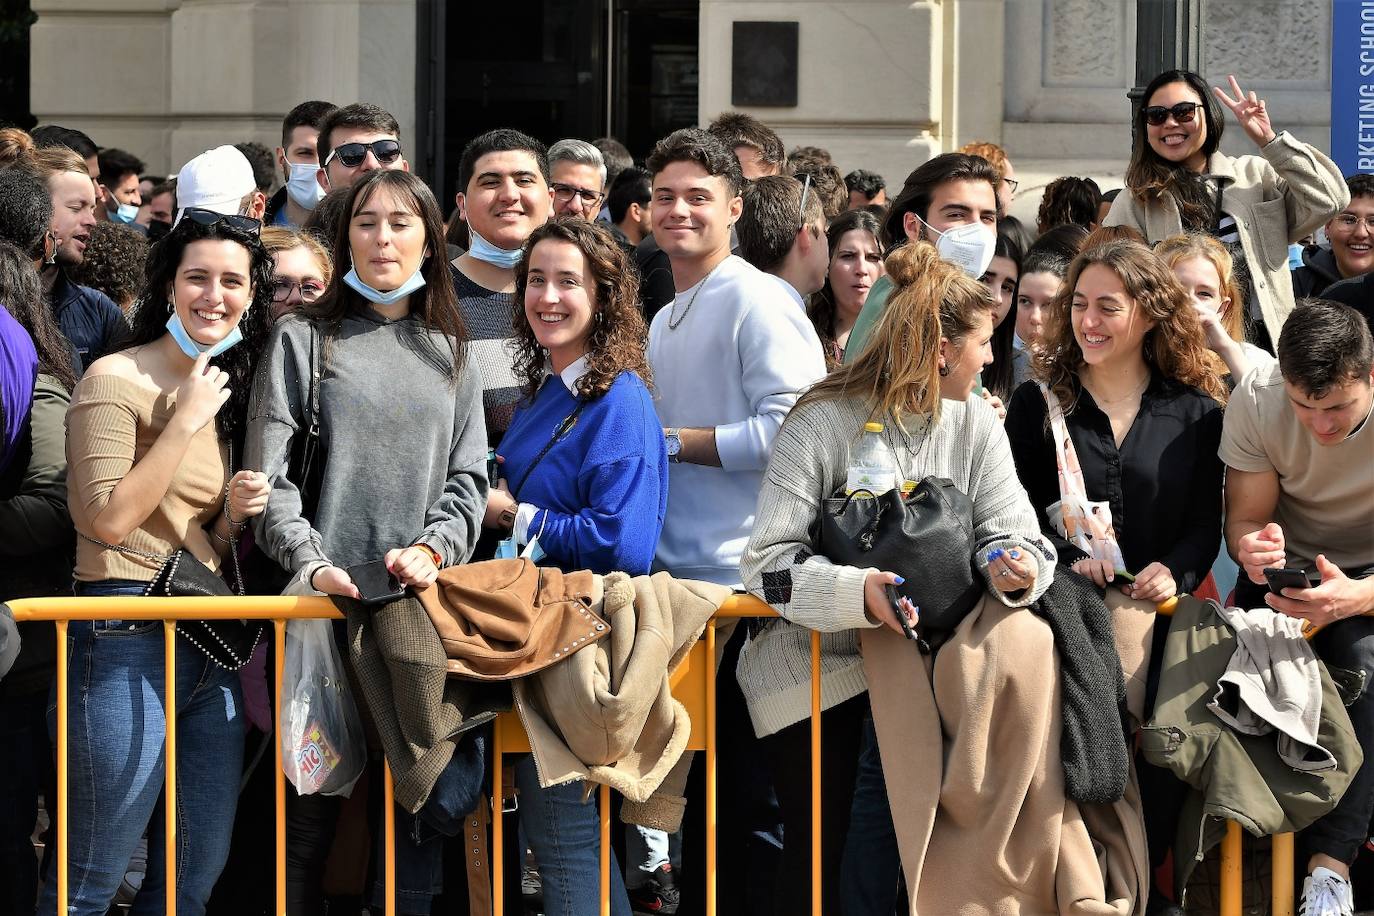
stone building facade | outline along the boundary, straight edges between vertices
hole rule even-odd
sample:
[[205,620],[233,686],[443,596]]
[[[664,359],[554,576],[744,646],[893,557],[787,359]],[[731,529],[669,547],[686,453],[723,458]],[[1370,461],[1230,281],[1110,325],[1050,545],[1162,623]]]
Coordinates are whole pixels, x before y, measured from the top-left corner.
[[[686,0],[697,20],[697,117],[703,122],[732,105],[733,24],[744,20],[797,22],[796,105],[744,108],[774,125],[788,145],[812,144],[830,148],[842,170],[861,167],[879,171],[895,187],[921,160],[974,139],[999,141],[1010,151],[1023,184],[1017,213],[1029,214],[1046,178],[1064,174],[1093,175],[1106,187],[1118,186],[1129,148],[1129,88],[1134,80],[1136,3],[1131,0],[753,0]],[[460,2],[435,12],[442,0],[31,0],[39,19],[32,32],[32,111],[41,120],[83,128],[103,145],[124,147],[166,172],[210,145],[253,138],[275,147],[282,114],[300,99],[371,100],[396,114],[405,137],[427,141],[440,161],[456,158],[466,116],[461,103],[445,106],[441,64],[463,59],[459,40],[429,33],[433,22],[468,15]],[[1328,146],[1332,0],[1208,0],[1204,24],[1204,75],[1219,85],[1230,72],[1267,99],[1276,124],[1323,147]],[[513,22],[545,9],[545,57],[561,41],[594,44],[574,79],[605,100],[576,132],[591,138],[616,124],[617,26],[627,11],[684,6],[684,0],[518,0],[509,5]],[[1249,142],[1233,128],[1222,148],[1243,153]],[[513,32],[491,37],[494,44],[531,40]]]

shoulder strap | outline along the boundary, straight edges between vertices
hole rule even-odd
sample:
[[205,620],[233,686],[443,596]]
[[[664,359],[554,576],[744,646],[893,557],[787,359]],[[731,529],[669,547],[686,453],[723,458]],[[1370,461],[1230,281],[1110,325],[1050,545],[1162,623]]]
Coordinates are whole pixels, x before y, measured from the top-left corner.
[[1048,387],[1044,382],[1037,383],[1047,403],[1049,425],[1057,460],[1060,495],[1062,501],[1073,497],[1086,500],[1086,488],[1075,447],[1068,432],[1065,418],[1057,396]]
[[511,491],[512,496],[518,503],[518,493],[533,471],[549,452],[556,442],[570,431],[575,424],[578,417],[586,405],[586,400],[579,399],[575,408],[555,429],[550,439],[522,474],[518,483],[512,486]]

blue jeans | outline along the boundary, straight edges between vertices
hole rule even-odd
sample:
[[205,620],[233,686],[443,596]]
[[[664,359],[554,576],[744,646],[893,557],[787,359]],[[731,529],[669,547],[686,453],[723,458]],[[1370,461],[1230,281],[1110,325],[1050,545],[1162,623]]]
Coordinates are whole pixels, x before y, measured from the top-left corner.
[[865,718],[854,794],[841,868],[841,889],[844,902],[844,916],[892,916],[897,905],[901,875],[901,863],[872,716]]
[[[151,916],[165,912],[164,750],[164,641],[161,621],[74,621],[69,626],[68,863],[70,916],[105,916],[141,836],[148,831],[148,872],[132,909],[133,916]],[[176,643],[177,773],[177,911],[180,916],[201,916],[228,854],[242,768],[244,723],[238,675],[215,666],[189,641],[179,638]],[[77,594],[87,596],[138,595],[144,583],[108,581],[77,584]],[[56,916],[56,859],[49,870],[38,913]],[[55,703],[49,720],[55,736]]]
[[[584,783],[575,782],[546,789],[540,787],[532,755],[523,755],[516,764],[515,773],[518,790],[520,820],[537,861],[543,888],[544,911],[547,916],[596,916],[599,912],[600,888],[600,831],[597,805],[594,798],[583,803]],[[612,916],[630,916],[630,907],[621,872],[612,852],[610,868],[611,886],[610,900]]]

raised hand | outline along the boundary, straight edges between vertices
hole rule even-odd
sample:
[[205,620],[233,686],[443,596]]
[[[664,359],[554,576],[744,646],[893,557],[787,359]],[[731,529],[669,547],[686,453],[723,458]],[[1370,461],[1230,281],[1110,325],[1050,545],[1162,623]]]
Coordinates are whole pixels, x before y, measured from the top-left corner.
[[1232,111],[1241,127],[1258,146],[1263,147],[1273,140],[1275,136],[1264,100],[1259,98],[1255,92],[1244,93],[1235,76],[1231,74],[1228,79],[1235,98],[1219,87],[1213,87],[1214,94],[1219,101]]
[[177,390],[175,419],[181,423],[192,433],[197,432],[212,420],[231,394],[227,385],[230,378],[226,372],[208,364],[209,357],[202,353],[194,363],[189,374]]

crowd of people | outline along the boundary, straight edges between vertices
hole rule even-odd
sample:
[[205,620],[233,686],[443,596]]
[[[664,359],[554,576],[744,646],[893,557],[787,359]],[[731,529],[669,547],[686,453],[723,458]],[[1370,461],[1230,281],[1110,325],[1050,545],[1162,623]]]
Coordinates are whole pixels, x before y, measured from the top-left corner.
[[[735,112],[661,138],[641,167],[614,139],[541,141],[512,128],[485,132],[464,147],[451,206],[411,172],[396,119],[375,105],[304,101],[284,117],[280,147],[218,146],[160,179],[135,157],[59,125],[0,133],[0,597],[147,595],[175,556],[244,591],[364,597],[350,569],[378,561],[411,595],[434,587],[444,569],[520,556],[565,573],[658,573],[748,590],[778,614],[736,629],[719,659],[718,913],[810,913],[812,868],[821,869],[824,914],[993,911],[1153,914],[1185,911],[1154,873],[1176,848],[1186,786],[1170,771],[1135,754],[1125,782],[1104,796],[1063,784],[1071,749],[1036,758],[1059,731],[1056,683],[1070,677],[1063,609],[1080,602],[1151,609],[1186,594],[1307,621],[1317,657],[1354,678],[1346,713],[1360,748],[1374,755],[1374,320],[1374,176],[1342,174],[1319,149],[1273,126],[1264,101],[1235,81],[1214,89],[1190,71],[1167,71],[1151,82],[1135,115],[1123,189],[1068,175],[1047,185],[1032,228],[1007,213],[1019,186],[1006,150],[980,142],[916,165],[895,195],[873,171],[842,172],[823,148],[793,149],[757,118]],[[252,913],[271,883],[242,865],[269,844],[246,799],[273,723],[261,628],[239,621],[198,621],[176,644],[178,874],[164,873],[163,634],[159,622],[111,619],[69,624],[68,913],[99,916],[134,893],[134,912],[157,912],[173,879],[180,914]],[[938,479],[967,498],[979,605],[952,635],[908,644],[923,622],[898,570],[850,565],[828,554],[816,521],[868,434],[886,443],[892,488],[911,493]],[[31,845],[41,800],[53,812],[55,644],[51,625],[28,623],[4,640],[0,913],[54,916],[58,905],[51,829],[40,864]],[[287,903],[292,916],[357,912],[381,895],[366,798],[288,792]],[[549,786],[529,754],[516,762],[518,848],[548,916],[598,913],[599,817],[581,781]],[[704,892],[699,771],[672,823],[630,824],[615,841],[611,913],[697,913]],[[1355,763],[1345,791],[1300,836],[1304,914],[1351,916],[1351,868],[1372,832],[1374,769]],[[398,913],[461,912],[473,882],[464,847],[412,822],[398,837]],[[1169,619],[1147,614],[1140,658],[1110,653],[1126,681],[1121,742],[1130,748],[1158,702]],[[822,856],[811,860],[811,632],[822,633]],[[1249,156],[1218,151],[1229,119],[1254,143]],[[1240,569],[1233,594],[1218,593],[1215,572],[1229,557]],[[1304,585],[1269,586],[1275,569],[1300,571]]]

